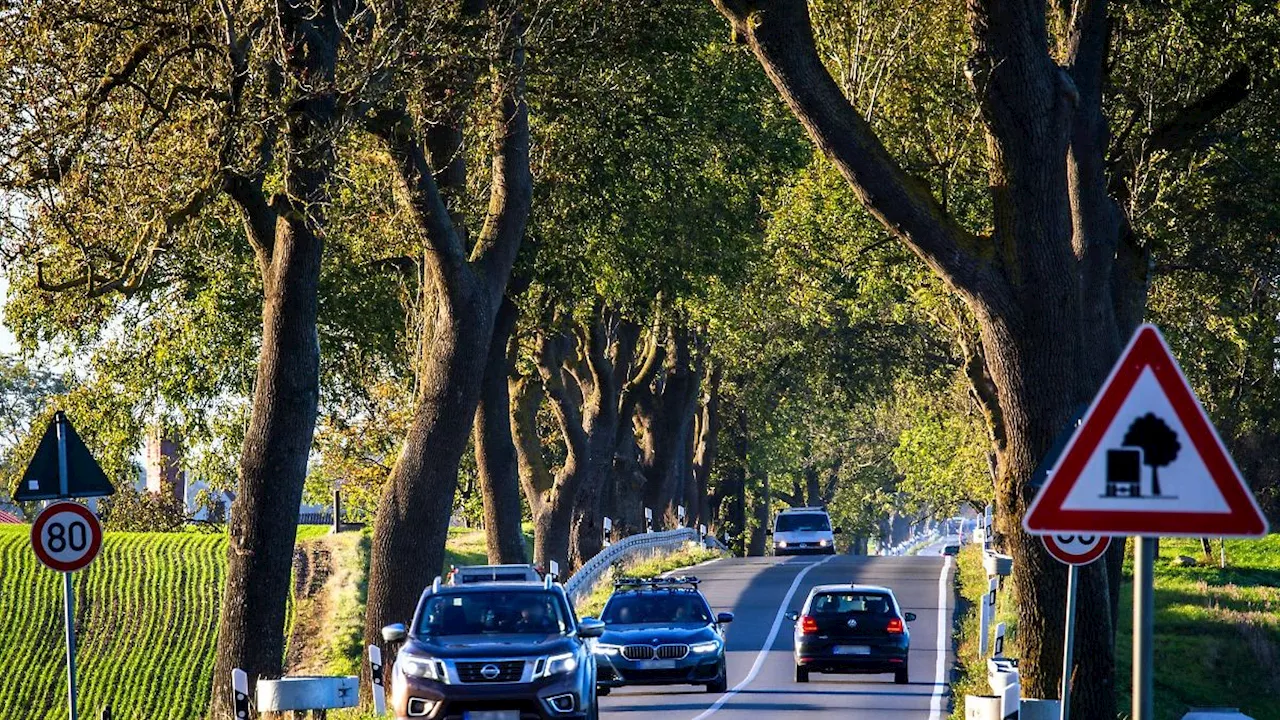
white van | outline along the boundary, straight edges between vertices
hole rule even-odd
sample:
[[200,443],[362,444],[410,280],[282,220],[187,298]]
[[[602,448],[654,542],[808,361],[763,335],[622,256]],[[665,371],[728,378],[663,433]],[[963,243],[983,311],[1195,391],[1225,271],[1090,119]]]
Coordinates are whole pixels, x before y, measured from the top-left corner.
[[772,532],[774,554],[779,556],[784,555],[809,554],[836,554],[835,534],[840,532],[839,528],[833,531],[830,518],[824,508],[790,508],[776,515]]

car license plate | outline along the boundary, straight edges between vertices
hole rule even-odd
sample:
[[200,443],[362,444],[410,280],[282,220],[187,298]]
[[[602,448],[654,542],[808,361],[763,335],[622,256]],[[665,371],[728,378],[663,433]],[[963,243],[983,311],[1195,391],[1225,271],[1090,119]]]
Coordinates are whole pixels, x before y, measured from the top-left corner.
[[641,670],[649,670],[672,669],[676,667],[676,660],[647,660],[645,661],[638,661],[636,667]]
[[856,646],[842,645],[840,646],[836,646],[834,652],[839,655],[870,655],[870,646]]
[[464,720],[519,720],[521,713],[517,710],[499,710],[497,711],[464,711],[463,716]]

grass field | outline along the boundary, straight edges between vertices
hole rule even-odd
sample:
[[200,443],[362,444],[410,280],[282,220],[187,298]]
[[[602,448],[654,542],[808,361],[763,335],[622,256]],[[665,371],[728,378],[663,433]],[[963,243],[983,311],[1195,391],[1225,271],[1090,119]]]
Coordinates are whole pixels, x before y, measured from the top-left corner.
[[[1212,562],[1203,557],[1198,540],[1161,540],[1155,576],[1155,713],[1158,720],[1177,720],[1191,707],[1231,706],[1258,720],[1280,720],[1280,533],[1258,541],[1227,541],[1227,568],[1217,567],[1219,541],[1215,541]],[[952,687],[956,703],[952,718],[964,718],[963,698],[967,694],[989,694],[984,665],[977,660],[977,601],[986,588],[978,547],[969,544],[960,554],[958,580],[961,597],[960,619],[956,630],[958,666]],[[1117,635],[1117,708],[1119,718],[1129,718],[1132,635],[1132,568],[1126,565]],[[999,620],[1014,626],[1012,591],[1001,593]],[[1196,566],[1179,566],[1175,561],[1180,555],[1196,559]],[[1016,657],[1017,638],[1015,627],[1008,655]]]
[[[220,534],[188,533],[108,533],[99,556],[85,571],[75,574],[79,696],[82,717],[97,717],[109,702],[115,719],[146,720],[197,718],[207,704],[218,613],[225,574],[226,537]],[[0,663],[5,679],[0,684],[0,718],[7,720],[57,720],[67,716],[61,575],[38,565],[30,548],[28,526],[0,526]],[[323,526],[299,528],[300,540],[316,537],[327,531]]]

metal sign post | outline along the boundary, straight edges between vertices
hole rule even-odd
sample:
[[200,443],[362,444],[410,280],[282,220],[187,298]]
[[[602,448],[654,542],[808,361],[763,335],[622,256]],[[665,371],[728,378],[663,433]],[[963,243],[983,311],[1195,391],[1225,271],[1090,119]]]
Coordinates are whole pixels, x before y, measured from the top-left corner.
[[1153,633],[1154,611],[1153,572],[1157,538],[1138,536],[1136,540],[1134,570],[1133,623],[1134,631],[1132,663],[1132,720],[1150,720],[1154,719],[1153,706]]
[[1073,656],[1075,633],[1077,597],[1079,578],[1079,566],[1072,564],[1068,566],[1068,582],[1066,612],[1064,647],[1063,676],[1061,686],[1060,720],[1068,720],[1070,716],[1071,675],[1073,664]]
[[[63,572],[64,608],[64,619],[66,639],[69,720],[78,720],[76,697],[77,693],[76,683],[75,660],[74,593],[71,571]],[[61,496],[66,496],[68,492],[68,481],[65,424],[63,415],[59,412],[57,426],[59,487]]]

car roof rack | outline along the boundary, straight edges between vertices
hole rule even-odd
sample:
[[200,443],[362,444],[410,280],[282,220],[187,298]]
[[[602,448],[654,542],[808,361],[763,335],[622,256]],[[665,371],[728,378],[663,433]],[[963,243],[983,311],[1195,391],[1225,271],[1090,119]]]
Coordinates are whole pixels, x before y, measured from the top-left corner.
[[622,577],[614,580],[614,590],[627,589],[679,589],[696,590],[700,582],[699,578],[692,576],[680,576],[676,577],[652,577],[648,578],[630,577]]

